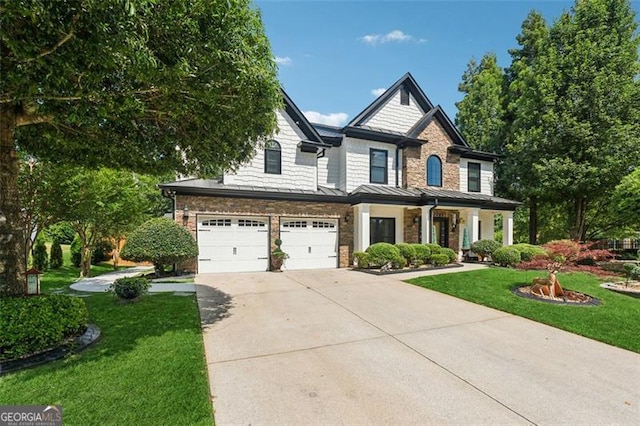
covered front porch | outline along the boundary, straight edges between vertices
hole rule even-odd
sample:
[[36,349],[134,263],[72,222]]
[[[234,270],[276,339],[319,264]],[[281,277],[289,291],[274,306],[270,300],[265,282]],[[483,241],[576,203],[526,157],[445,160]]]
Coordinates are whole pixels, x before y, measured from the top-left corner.
[[463,247],[465,232],[470,244],[481,239],[494,239],[496,215],[502,216],[502,245],[511,245],[513,241],[513,211],[489,209],[477,207],[461,207],[433,204],[421,206],[380,204],[376,203],[360,203],[353,206],[354,228],[354,251],[363,251],[372,244],[377,242],[402,243],[436,243],[443,247],[449,247],[461,255],[463,250],[469,247]]

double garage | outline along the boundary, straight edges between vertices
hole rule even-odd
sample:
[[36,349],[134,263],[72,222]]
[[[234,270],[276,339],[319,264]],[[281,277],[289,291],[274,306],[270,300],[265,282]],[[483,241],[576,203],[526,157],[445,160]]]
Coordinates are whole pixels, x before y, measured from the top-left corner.
[[[198,273],[242,272],[265,271],[269,269],[270,238],[271,230],[269,217],[198,215],[196,232],[199,249],[198,266]],[[283,269],[317,269],[338,267],[338,220],[322,218],[279,217],[279,231],[282,242],[282,250],[289,255]]]

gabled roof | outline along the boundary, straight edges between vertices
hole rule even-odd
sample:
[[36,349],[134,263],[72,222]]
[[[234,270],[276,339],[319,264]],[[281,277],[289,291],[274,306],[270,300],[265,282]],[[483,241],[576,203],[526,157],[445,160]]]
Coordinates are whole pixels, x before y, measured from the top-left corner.
[[465,147],[469,147],[469,145],[460,133],[454,124],[443,110],[439,104],[429,111],[407,132],[407,136],[413,138],[417,138],[434,119],[437,119],[443,127],[448,136],[449,136],[455,145],[460,145]]
[[287,94],[282,87],[281,90],[285,106],[285,111],[293,120],[303,133],[308,140],[302,141],[309,144],[318,144],[325,148],[326,146],[321,137],[315,129]]
[[404,86],[414,98],[423,111],[428,111],[432,109],[433,105],[419,86],[411,74],[408,72],[397,81],[388,89],[352,120],[346,125],[349,127],[361,126],[365,121],[376,113]]

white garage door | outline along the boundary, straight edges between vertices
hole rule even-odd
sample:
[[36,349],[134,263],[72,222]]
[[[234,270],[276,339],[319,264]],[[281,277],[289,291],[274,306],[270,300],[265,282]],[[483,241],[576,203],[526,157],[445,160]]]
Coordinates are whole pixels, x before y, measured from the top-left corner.
[[268,258],[269,236],[268,219],[262,218],[206,216],[199,216],[197,233],[199,250],[198,263],[198,273],[267,271],[268,267]]
[[285,269],[304,269],[337,268],[338,225],[337,220],[323,219],[310,219],[288,218],[281,220],[280,230],[282,243],[282,250],[290,256],[284,263]]

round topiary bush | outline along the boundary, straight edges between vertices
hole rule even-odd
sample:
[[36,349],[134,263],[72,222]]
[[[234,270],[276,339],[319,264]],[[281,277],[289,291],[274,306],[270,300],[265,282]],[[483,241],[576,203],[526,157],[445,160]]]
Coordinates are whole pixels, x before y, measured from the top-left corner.
[[432,254],[431,257],[431,262],[432,262],[434,266],[443,266],[448,264],[449,262],[449,256],[446,254]]
[[448,259],[448,263],[453,263],[457,261],[458,260],[458,256],[456,252],[452,249],[448,248],[441,248],[440,250],[440,254],[444,254],[447,255]]
[[369,262],[371,267],[381,267],[389,263],[391,263],[392,268],[401,268],[406,264],[406,260],[401,256],[399,249],[392,244],[382,242],[380,243],[376,243],[368,247],[366,250],[369,256]]
[[354,261],[354,266],[359,269],[365,269],[369,268],[369,254],[365,252],[355,252],[353,253]]
[[422,265],[427,263],[431,254],[431,252],[430,248],[423,244],[411,244],[413,247],[416,253],[416,262],[418,265]]
[[498,241],[492,240],[484,239],[486,240],[480,240],[476,241],[471,245],[470,250],[478,255],[481,260],[486,257],[491,256],[493,252],[502,246]]
[[512,247],[501,247],[495,251],[492,255],[492,260],[501,266],[507,267],[508,266],[514,266],[521,262],[521,254],[516,248]]
[[542,247],[525,243],[519,243],[508,247],[514,248],[519,251],[522,261],[528,261],[532,260],[536,256],[540,256],[548,254]]
[[150,285],[149,281],[143,277],[123,277],[115,280],[113,284],[110,286],[110,290],[119,298],[128,300],[135,299],[148,292]]
[[438,254],[440,254],[442,247],[435,243],[428,243],[423,245],[430,249],[430,253],[431,255]]
[[63,295],[42,295],[34,297],[18,297],[0,298],[0,361],[17,359],[63,345],[67,340],[80,334],[85,330],[88,319],[88,314],[84,299]]
[[144,223],[129,235],[120,254],[122,259],[138,262],[148,261],[154,264],[157,275],[161,275],[165,266],[194,258],[198,253],[197,243],[189,232],[177,223],[167,218],[154,218]]
[[394,245],[399,249],[399,250],[402,257],[406,260],[406,264],[404,266],[410,265],[414,265],[419,264],[416,251],[413,245],[405,243],[398,243]]

